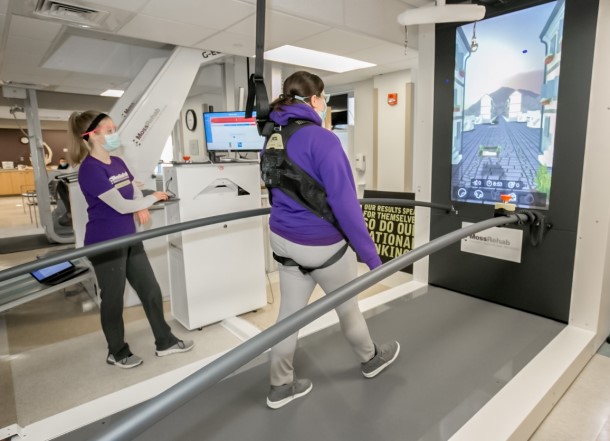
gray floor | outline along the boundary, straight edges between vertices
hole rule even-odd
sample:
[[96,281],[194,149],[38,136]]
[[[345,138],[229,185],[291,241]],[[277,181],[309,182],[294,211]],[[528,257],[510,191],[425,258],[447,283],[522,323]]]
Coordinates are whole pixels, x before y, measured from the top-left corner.
[[[437,288],[430,288],[422,296],[407,296],[384,306],[369,314],[368,321],[374,340],[398,339],[402,347],[401,357],[378,378],[367,380],[360,374],[355,357],[336,326],[300,340],[295,363],[299,376],[311,378],[315,386],[310,394],[274,412],[265,406],[268,373],[265,356],[260,356],[252,366],[218,384],[141,434],[136,440],[279,440],[309,441],[313,439],[431,441],[447,440],[549,342],[565,325],[550,320]],[[113,422],[109,418],[57,439],[64,441],[88,440],[102,427]]]

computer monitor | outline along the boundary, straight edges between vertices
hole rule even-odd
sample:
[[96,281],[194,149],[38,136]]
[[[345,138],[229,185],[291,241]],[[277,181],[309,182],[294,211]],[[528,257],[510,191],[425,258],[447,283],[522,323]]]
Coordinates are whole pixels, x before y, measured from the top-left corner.
[[203,114],[204,132],[208,152],[229,151],[241,151],[245,152],[262,151],[265,138],[259,135],[256,123],[255,111],[251,118],[245,118],[245,111],[229,111],[227,112],[207,112]]

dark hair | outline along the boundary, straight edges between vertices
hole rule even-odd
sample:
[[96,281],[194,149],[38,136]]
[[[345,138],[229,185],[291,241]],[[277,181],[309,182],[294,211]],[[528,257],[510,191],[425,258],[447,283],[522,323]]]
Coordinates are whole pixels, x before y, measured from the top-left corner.
[[283,93],[275,100],[270,104],[271,110],[280,110],[281,106],[290,105],[303,101],[295,99],[295,95],[308,98],[314,95],[320,96],[324,89],[324,84],[321,78],[314,74],[304,71],[297,71],[284,80],[283,87]]
[[68,155],[72,165],[77,165],[90,153],[90,147],[82,136],[87,130],[95,119],[102,113],[94,110],[89,110],[81,113],[75,111],[70,115],[68,123]]

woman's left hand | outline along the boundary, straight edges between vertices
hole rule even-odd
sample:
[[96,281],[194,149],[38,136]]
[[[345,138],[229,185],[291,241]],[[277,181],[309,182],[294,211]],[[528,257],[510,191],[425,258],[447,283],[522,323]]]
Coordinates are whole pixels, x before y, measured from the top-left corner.
[[135,215],[139,223],[142,225],[146,224],[150,219],[150,214],[148,209],[144,209],[136,212]]

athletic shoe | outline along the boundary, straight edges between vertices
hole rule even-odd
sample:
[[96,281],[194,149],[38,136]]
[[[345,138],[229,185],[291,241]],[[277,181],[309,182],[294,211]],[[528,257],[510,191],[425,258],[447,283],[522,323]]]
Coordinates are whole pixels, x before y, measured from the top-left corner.
[[267,406],[273,409],[277,409],[287,404],[295,399],[303,396],[307,394],[311,391],[313,386],[311,381],[308,379],[295,379],[292,383],[279,386],[270,386],[270,390],[267,399]]
[[375,345],[375,356],[369,361],[361,363],[362,373],[367,378],[373,378],[381,372],[392,363],[395,361],[400,351],[400,344],[395,340],[394,342],[386,343],[379,346]]
[[190,340],[183,341],[179,340],[176,344],[164,350],[157,350],[156,355],[160,357],[170,355],[176,353],[180,353],[189,351],[194,347],[194,342]]
[[113,365],[125,369],[133,368],[138,366],[142,364],[143,360],[139,357],[133,354],[129,356],[117,361],[114,356],[115,355],[109,354],[106,360],[107,364]]

